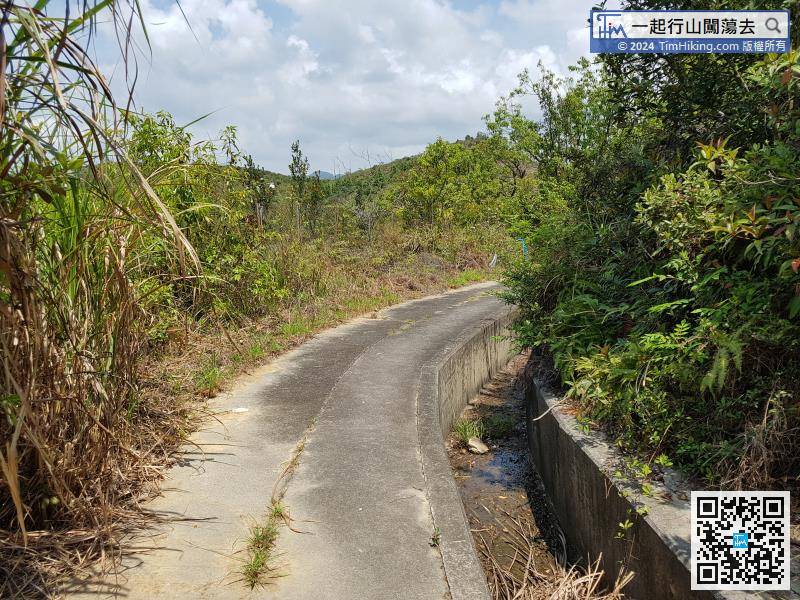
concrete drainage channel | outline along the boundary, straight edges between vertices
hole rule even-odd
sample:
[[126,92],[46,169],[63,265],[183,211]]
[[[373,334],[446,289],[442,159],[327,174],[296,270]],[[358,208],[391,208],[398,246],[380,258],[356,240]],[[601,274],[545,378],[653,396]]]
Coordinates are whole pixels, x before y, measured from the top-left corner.
[[[448,440],[448,456],[491,593],[496,598],[523,598],[527,600],[551,598],[556,588],[566,583],[563,539],[542,483],[531,466],[525,429],[525,399],[519,376],[527,360],[527,354],[520,354],[512,359],[505,368],[482,387],[479,394],[470,399]],[[474,436],[480,437],[481,445],[470,443]]]
[[[689,502],[680,493],[670,494],[670,500],[653,502],[646,499],[628,483],[616,480],[611,474],[619,470],[621,455],[597,436],[581,429],[577,420],[558,405],[558,399],[531,376],[527,382],[528,427],[530,450],[533,461],[547,488],[569,545],[580,554],[603,555],[603,567],[613,580],[622,564],[637,574],[625,591],[634,598],[650,598],[657,600],[714,597],[709,593],[695,595],[689,588]],[[634,525],[620,537],[619,524],[628,521]]]
[[[529,449],[534,464],[546,487],[569,546],[581,557],[602,555],[602,567],[611,581],[616,577],[622,565],[637,574],[624,590],[627,597],[654,600],[772,598],[798,598],[797,593],[731,592],[694,591],[690,589],[690,485],[673,469],[663,469],[658,481],[649,481],[647,490],[629,473],[623,455],[599,433],[586,431],[559,402],[559,398],[535,376],[537,358],[531,358],[525,373]],[[620,531],[620,522],[632,524],[626,531]],[[797,560],[792,564],[792,574],[798,574]]]
[[417,403],[417,426],[428,499],[435,528],[433,534],[440,550],[452,600],[488,600],[490,596],[481,564],[477,556],[459,492],[456,486],[445,447],[445,441],[456,418],[467,403],[496,372],[504,367],[513,355],[513,345],[509,335],[517,311],[510,309],[497,318],[463,334],[421,371]]
[[[494,440],[486,459],[505,452],[509,460],[498,468],[509,472],[494,474],[505,481],[499,486],[488,485],[479,472],[483,467],[460,469],[450,455],[455,451],[450,432],[459,416],[464,415],[468,404],[491,392],[487,389],[510,377],[515,383],[525,359],[515,353],[509,329],[518,312],[510,309],[504,314],[483,323],[476,329],[467,330],[421,371],[417,400],[417,426],[427,493],[434,529],[431,544],[439,547],[451,598],[455,600],[489,600],[492,596],[487,581],[490,571],[479,557],[478,541],[469,527],[472,522],[478,529],[480,525],[464,492],[463,482],[456,482],[455,477],[475,477],[480,498],[475,499],[504,531],[517,525],[527,528],[518,532],[527,543],[534,534],[537,538],[529,548],[537,554],[534,570],[554,573],[559,569],[548,548],[560,547],[558,553],[564,562],[563,538],[555,533],[559,528],[540,480],[528,470],[527,446],[524,433],[516,449],[513,441],[504,443]],[[519,403],[519,409],[514,415],[516,423],[523,424],[526,400],[517,396],[517,387],[507,388],[499,393],[504,397],[505,409],[514,412],[513,404]],[[493,492],[494,500],[505,499],[497,505],[488,499]],[[545,584],[535,583],[538,592],[545,590]],[[518,459],[524,466],[511,466]],[[470,516],[465,512],[465,504],[469,505]],[[510,473],[515,468],[526,472]],[[513,560],[510,569],[518,570]],[[484,502],[494,506],[491,511]],[[526,507],[531,514],[524,515]]]
[[[626,597],[652,600],[767,598],[777,597],[761,593],[691,591],[689,571],[689,487],[675,471],[665,468],[662,481],[650,482],[651,491],[645,495],[635,478],[618,475],[625,470],[623,456],[600,435],[583,431],[577,420],[559,405],[559,399],[535,378],[534,357],[521,374],[527,412],[528,447],[531,460],[543,482],[573,561],[583,562],[588,557],[603,557],[599,566],[605,573],[605,581],[610,586],[617,579],[621,565],[636,575],[623,589]],[[487,600],[491,597],[445,445],[457,417],[488,380],[505,367],[514,354],[509,332],[517,311],[511,309],[466,331],[421,370],[417,398],[417,427],[427,495],[435,528],[431,538],[440,551],[451,597],[455,600]],[[630,520],[632,526],[620,535],[619,524]]]

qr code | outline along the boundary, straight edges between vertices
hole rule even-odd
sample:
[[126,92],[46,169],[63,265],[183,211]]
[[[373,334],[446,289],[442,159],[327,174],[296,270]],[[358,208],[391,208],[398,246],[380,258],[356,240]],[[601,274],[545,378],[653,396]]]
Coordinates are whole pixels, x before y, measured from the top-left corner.
[[691,494],[691,566],[692,590],[789,590],[790,586],[789,492],[693,492]]

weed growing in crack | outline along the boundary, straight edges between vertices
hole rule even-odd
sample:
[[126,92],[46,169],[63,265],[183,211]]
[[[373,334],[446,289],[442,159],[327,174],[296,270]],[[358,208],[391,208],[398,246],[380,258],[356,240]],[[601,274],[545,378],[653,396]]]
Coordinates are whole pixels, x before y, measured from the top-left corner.
[[280,502],[276,502],[271,508],[270,517],[277,519],[284,519],[288,514],[286,507]]
[[274,551],[280,532],[279,527],[289,517],[285,506],[280,503],[275,503],[270,508],[266,524],[256,524],[251,529],[247,544],[248,557],[242,568],[242,578],[251,589],[264,584],[275,575],[276,568],[273,563]]
[[244,581],[251,589],[265,584],[278,575],[274,563],[275,546],[280,534],[280,526],[286,526],[290,531],[298,532],[292,525],[288,509],[282,501],[288,483],[298,466],[309,435],[316,425],[316,417],[310,423],[303,437],[298,443],[284,469],[274,486],[269,507],[266,524],[252,526],[247,545],[248,558],[242,568],[242,576]]
[[464,444],[468,443],[469,439],[475,437],[480,438],[483,436],[484,430],[482,422],[468,419],[461,418],[455,425],[453,429],[454,433],[458,440]]
[[439,527],[435,527],[433,533],[431,537],[430,544],[431,547],[438,547],[441,542],[441,532]]
[[261,550],[257,550],[252,553],[250,558],[243,568],[243,576],[245,581],[251,589],[262,583],[263,575],[265,570],[268,566],[269,556],[267,552]]

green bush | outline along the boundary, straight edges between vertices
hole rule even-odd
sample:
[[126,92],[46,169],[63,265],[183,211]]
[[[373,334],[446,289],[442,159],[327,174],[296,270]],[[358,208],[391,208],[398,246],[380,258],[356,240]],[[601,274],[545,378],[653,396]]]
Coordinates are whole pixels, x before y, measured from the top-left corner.
[[[518,226],[525,234],[532,256],[508,269],[509,297],[524,309],[519,331],[523,343],[549,350],[568,390],[587,416],[603,424],[626,449],[653,457],[664,454],[688,471],[732,487],[765,485],[798,472],[800,447],[800,386],[795,375],[800,365],[800,201],[800,113],[795,101],[800,72],[797,52],[750,62],[737,84],[748,91],[740,100],[760,126],[737,134],[738,149],[716,135],[717,115],[693,122],[696,147],[690,157],[681,154],[660,107],[625,118],[623,107],[615,103],[621,82],[612,68],[598,71],[580,67],[578,80],[559,82],[547,73],[538,84],[522,78],[523,90],[538,96],[545,118],[530,126],[513,121],[523,118],[514,107],[495,116],[496,129],[521,151],[539,157],[539,168],[531,183]],[[762,110],[762,98],[771,102]]]

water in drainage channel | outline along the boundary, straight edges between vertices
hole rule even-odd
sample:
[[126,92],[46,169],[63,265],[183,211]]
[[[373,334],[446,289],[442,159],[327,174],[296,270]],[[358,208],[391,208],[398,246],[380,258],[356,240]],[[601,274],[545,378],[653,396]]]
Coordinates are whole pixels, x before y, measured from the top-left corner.
[[611,600],[624,597],[619,589],[603,591],[602,573],[585,565],[566,565],[567,549],[542,483],[529,460],[525,424],[525,401],[520,376],[528,358],[525,353],[516,357],[472,399],[458,420],[448,441],[448,454],[490,589],[495,600],[517,598],[528,600],[586,598]]

